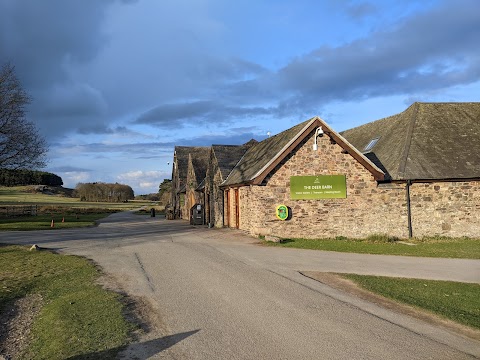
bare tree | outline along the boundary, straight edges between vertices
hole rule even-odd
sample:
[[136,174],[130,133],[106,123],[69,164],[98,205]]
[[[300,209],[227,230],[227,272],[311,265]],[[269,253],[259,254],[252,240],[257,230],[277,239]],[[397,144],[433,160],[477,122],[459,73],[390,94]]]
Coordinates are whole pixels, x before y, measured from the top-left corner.
[[15,74],[14,67],[9,64],[5,64],[0,71],[0,168],[16,169],[25,168],[35,169],[45,167],[46,163],[46,155],[48,148],[44,138],[40,136],[34,124],[26,119],[25,111],[25,107],[30,101],[28,94],[24,91],[18,79]]

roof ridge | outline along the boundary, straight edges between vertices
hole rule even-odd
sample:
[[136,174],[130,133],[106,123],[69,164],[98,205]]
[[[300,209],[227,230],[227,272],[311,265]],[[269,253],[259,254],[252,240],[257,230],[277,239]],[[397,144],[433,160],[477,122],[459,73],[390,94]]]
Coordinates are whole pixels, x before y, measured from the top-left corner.
[[413,113],[410,119],[410,123],[406,133],[406,138],[404,150],[401,157],[399,166],[398,171],[399,176],[404,177],[409,153],[410,151],[412,140],[413,135],[416,123],[419,107],[420,106],[418,102],[414,102],[411,106]]
[[[308,121],[304,127],[299,131],[284,145],[282,149],[269,160],[252,178],[256,178],[258,176],[274,162],[278,156],[284,152],[309,126],[319,118],[320,117],[316,116],[308,120],[306,121]],[[284,131],[288,131],[294,127],[291,128]],[[280,132],[279,134],[273,136],[277,136],[281,134]]]

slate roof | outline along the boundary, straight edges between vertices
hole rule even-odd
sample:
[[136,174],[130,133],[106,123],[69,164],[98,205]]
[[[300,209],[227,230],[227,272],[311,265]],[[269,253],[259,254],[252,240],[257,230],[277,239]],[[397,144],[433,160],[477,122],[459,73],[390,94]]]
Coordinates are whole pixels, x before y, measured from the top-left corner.
[[201,184],[201,183],[205,178],[209,160],[210,147],[192,147],[189,153],[192,159],[192,163],[195,174],[197,184]]
[[364,154],[381,168],[385,169],[391,180],[435,180],[480,178],[480,103],[420,103],[416,102],[401,113],[342,132],[341,135],[361,152],[372,139],[378,138],[377,144]]
[[270,137],[250,147],[238,164],[235,167],[222,185],[229,185],[246,183],[252,179],[256,173],[266,165],[274,156],[278,154],[283,147],[302,129],[303,129],[310,120],[308,120],[276,135]]
[[185,184],[188,168],[188,160],[189,152],[192,147],[180,146],[175,146],[175,154],[178,168],[177,169],[178,175],[182,184]]
[[248,150],[223,183],[222,186],[249,184],[260,184],[271,169],[277,164],[305,137],[313,131],[319,126],[323,128],[325,133],[346,150],[363,165],[370,170],[376,179],[383,180],[385,174],[376,165],[363,155],[356,149],[345,139],[329,127],[324,121],[317,117],[310,119],[252,146]]
[[222,180],[225,180],[235,166],[239,162],[246,152],[250,147],[258,142],[254,140],[250,140],[248,143],[241,145],[212,145],[212,149],[215,157],[218,163],[219,168],[222,176]]
[[192,162],[197,180],[197,184],[201,183],[201,181],[205,178],[206,170],[208,163],[209,151],[210,147],[195,147],[179,146],[175,146],[175,150],[178,168],[178,172],[180,181],[182,185],[186,183],[186,181],[188,170],[188,163],[189,155],[193,156],[192,157]]

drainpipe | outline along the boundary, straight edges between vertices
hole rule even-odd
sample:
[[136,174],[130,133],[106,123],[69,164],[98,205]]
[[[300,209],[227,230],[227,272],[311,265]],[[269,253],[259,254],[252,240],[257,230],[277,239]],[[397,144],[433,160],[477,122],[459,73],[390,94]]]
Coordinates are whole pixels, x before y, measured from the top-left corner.
[[412,183],[412,181],[411,180],[407,180],[406,187],[406,196],[407,208],[408,226],[409,238],[412,238],[413,236],[411,212],[410,192],[410,187]]

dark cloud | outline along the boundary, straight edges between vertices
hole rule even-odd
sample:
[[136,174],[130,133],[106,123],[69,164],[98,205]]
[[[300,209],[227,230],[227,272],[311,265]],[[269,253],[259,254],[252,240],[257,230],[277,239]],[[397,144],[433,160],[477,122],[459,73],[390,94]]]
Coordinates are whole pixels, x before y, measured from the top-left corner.
[[459,3],[446,2],[444,6],[410,18],[397,25],[393,30],[387,30],[374,33],[367,39],[361,39],[339,47],[322,47],[305,56],[298,58],[279,71],[277,80],[280,89],[294,99],[299,99],[299,106],[328,101],[362,99],[372,97],[416,93],[476,82],[480,79],[480,66],[477,42],[480,35],[480,12],[470,10],[477,5],[475,0],[471,1],[466,0]]
[[71,166],[57,166],[59,167],[55,167],[49,168],[49,171],[54,172],[68,173],[71,172],[91,172],[94,170],[89,169]]
[[102,93],[87,83],[74,79],[71,75],[71,69],[91,62],[106,44],[108,40],[101,28],[107,9],[115,0],[49,0],[45,1],[27,0],[2,0],[0,4],[0,47],[1,61],[12,63],[22,84],[34,99],[29,109],[31,119],[38,123],[40,130],[49,138],[73,129],[80,123],[96,123],[107,107]]
[[161,105],[147,112],[140,115],[134,122],[136,124],[147,124],[168,129],[174,129],[188,125],[213,123],[218,124],[223,123],[227,123],[233,120],[271,114],[271,110],[261,107],[249,107],[229,106],[223,102],[218,101],[198,101],[173,104],[167,104]]
[[378,9],[374,4],[367,2],[362,2],[358,3],[351,3],[347,4],[346,9],[347,14],[352,18],[356,20],[362,20],[367,17],[371,16],[377,13]]
[[[210,146],[213,144],[224,144],[239,145],[247,142],[252,139],[260,141],[268,137],[265,130],[259,131],[258,127],[237,127],[218,133],[178,138],[174,142],[168,141],[147,142],[139,143],[130,142],[126,143],[91,143],[71,146],[63,144],[56,144],[54,148],[55,151],[71,152],[72,154],[79,153],[84,155],[91,154],[101,158],[106,155],[115,153],[128,155],[128,158],[141,159],[163,159],[173,154],[173,149],[175,145],[190,146]],[[66,167],[56,168],[60,172],[74,171],[72,166],[64,166]],[[89,171],[81,169],[77,169],[78,172]]]
[[[459,85],[480,81],[480,56],[477,44],[480,34],[480,11],[470,11],[478,5],[476,0],[463,0],[455,3],[447,1],[436,7],[403,17],[389,27],[371,32],[367,38],[362,38],[336,47],[323,46],[303,56],[298,57],[277,71],[269,71],[251,64],[241,64],[235,72],[235,66],[219,66],[219,62],[213,61],[203,71],[209,77],[218,75],[223,79],[219,88],[217,97],[207,96],[201,101],[188,101],[162,104],[140,115],[134,123],[152,125],[168,129],[172,129],[192,124],[228,124],[240,119],[255,118],[260,121],[275,118],[282,119],[294,117],[301,119],[320,113],[323,105],[330,102],[360,100],[384,96],[403,95],[410,97],[425,98],[424,94]],[[359,3],[347,3],[346,10],[350,15],[360,18],[374,14],[376,7],[367,2]],[[211,86],[204,93],[215,93]]]
[[68,79],[68,66],[73,63],[84,63],[92,60],[107,40],[99,30],[106,8],[113,1],[107,0],[75,0],[71,1],[55,0],[42,1],[30,0],[4,0],[0,5],[0,52],[3,58],[9,60],[14,63],[25,86],[32,89],[56,82],[62,82]]
[[58,144],[52,148],[53,151],[72,152],[72,158],[76,154],[82,154],[82,156],[89,154],[95,155],[99,158],[105,158],[114,154],[127,156],[129,158],[138,158],[142,157],[157,158],[162,156],[166,153],[170,153],[173,151],[174,143],[172,142],[150,142],[138,143],[130,142],[128,143],[89,143],[78,145]]
[[265,139],[268,135],[258,135],[258,133],[252,132],[237,133],[233,132],[230,132],[226,134],[215,134],[205,135],[193,138],[178,139],[175,145],[186,146],[210,146],[214,144],[217,145],[240,145],[245,143],[253,139],[260,141]]
[[[153,15],[146,3],[126,0],[2,0],[0,4],[0,55],[15,65],[20,79],[33,98],[29,115],[46,137],[52,139],[68,133],[83,135],[136,135],[133,131],[116,125],[130,121],[129,126],[148,125],[171,131],[199,125],[209,129],[216,126],[226,127],[243,120],[262,122],[290,119],[301,120],[320,113],[325,105],[333,102],[352,101],[385,96],[402,95],[409,98],[428,99],[427,94],[458,85],[473,83],[480,80],[480,56],[477,43],[480,36],[480,13],[477,0],[440,1],[420,11],[407,0],[407,9],[398,19],[384,23],[378,22],[364,37],[335,46],[320,46],[326,42],[319,37],[318,48],[290,60],[286,65],[268,68],[240,56],[231,56],[223,47],[234,48],[221,20],[212,18],[203,2],[193,4],[164,2]],[[377,14],[388,5],[365,1],[332,1],[329,8],[359,21]],[[141,15],[142,20],[131,27],[124,25]],[[186,4],[195,11],[185,13]],[[247,37],[255,29],[244,29]],[[130,10],[135,10],[135,18],[130,18]]]
[[77,133],[83,135],[112,135],[133,136],[144,137],[146,136],[138,132],[132,130],[124,126],[119,126],[111,127],[104,124],[96,124],[98,125],[79,126]]

